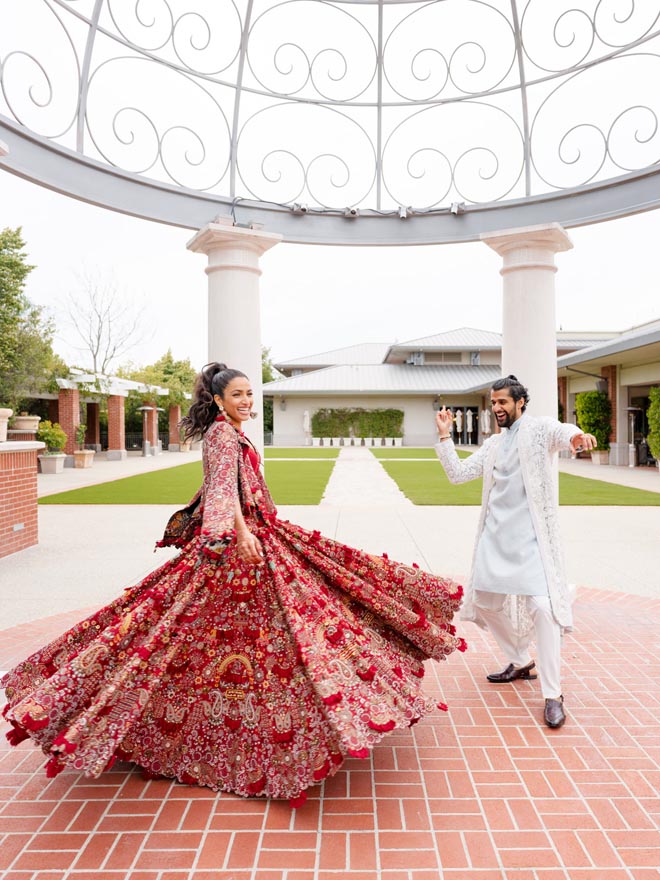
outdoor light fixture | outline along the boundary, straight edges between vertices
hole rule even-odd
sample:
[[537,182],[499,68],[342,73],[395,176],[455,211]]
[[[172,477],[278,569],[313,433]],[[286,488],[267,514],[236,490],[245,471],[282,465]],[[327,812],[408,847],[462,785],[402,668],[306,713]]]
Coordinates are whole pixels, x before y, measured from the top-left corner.
[[348,218],[355,218],[359,216],[359,209],[355,207],[348,207],[344,209],[344,216]]
[[285,411],[287,406],[285,397],[280,400],[279,407],[280,411]]
[[608,384],[607,380],[601,376],[584,371],[576,369],[571,367],[566,367],[568,371],[591,377],[597,379],[596,383],[596,390],[602,393],[608,393]]
[[399,218],[405,220],[413,214],[413,209],[409,206],[406,207],[401,205],[398,208],[398,214]]
[[301,215],[308,213],[309,209],[307,203],[301,203],[295,202],[291,209],[294,214]]
[[465,207],[465,202],[452,202],[450,206],[450,213],[454,215],[458,215],[464,213]]

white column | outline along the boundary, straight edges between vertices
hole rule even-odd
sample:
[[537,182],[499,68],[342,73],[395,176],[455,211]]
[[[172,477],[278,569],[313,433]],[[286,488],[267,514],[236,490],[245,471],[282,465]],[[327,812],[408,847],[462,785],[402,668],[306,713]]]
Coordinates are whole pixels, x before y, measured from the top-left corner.
[[259,417],[246,425],[246,431],[257,448],[263,452],[263,410],[261,368],[261,344],[259,278],[261,274],[259,259],[263,253],[281,241],[282,235],[266,233],[260,230],[234,226],[230,218],[218,218],[202,228],[187,245],[188,249],[209,256],[206,271],[208,278],[208,360],[224,362],[229,367],[243,371],[250,379],[254,393],[255,407]]
[[558,409],[557,388],[557,357],[555,299],[555,274],[557,270],[554,259],[556,252],[568,250],[573,246],[567,234],[558,223],[506,230],[481,236],[485,243],[503,257],[503,319],[502,376],[513,374],[530,390],[530,404],[528,410],[532,415],[547,415],[556,418]]

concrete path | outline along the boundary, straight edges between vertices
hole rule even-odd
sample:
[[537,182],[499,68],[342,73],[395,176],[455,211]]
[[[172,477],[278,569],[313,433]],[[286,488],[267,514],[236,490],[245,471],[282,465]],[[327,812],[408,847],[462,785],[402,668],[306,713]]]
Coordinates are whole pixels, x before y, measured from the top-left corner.
[[413,506],[369,450],[363,447],[349,447],[341,449],[325,491],[321,504],[326,505],[372,506],[391,505],[409,507]]

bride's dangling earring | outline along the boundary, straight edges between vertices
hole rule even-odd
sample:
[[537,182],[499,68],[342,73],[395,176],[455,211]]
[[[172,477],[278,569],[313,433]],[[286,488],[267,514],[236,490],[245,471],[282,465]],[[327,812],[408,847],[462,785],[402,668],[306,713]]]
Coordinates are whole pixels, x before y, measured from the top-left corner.
[[249,415],[250,419],[255,419],[258,417],[258,413],[253,411],[251,411]]

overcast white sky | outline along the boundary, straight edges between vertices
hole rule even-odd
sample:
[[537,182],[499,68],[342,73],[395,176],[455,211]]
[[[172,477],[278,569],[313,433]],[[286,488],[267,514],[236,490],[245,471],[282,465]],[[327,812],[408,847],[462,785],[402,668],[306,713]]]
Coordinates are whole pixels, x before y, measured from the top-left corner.
[[[361,342],[404,340],[464,326],[501,331],[501,297],[500,258],[481,243],[410,248],[342,248],[280,244],[262,258],[262,337],[276,361]],[[151,335],[130,358],[139,363],[151,363],[170,347],[177,358],[189,357],[196,368],[206,362],[206,258],[185,250],[193,233],[123,216],[61,196],[0,170],[0,226],[22,226],[31,262],[38,266],[29,277],[27,293],[32,301],[48,306],[58,319],[58,303],[77,284],[76,275],[83,268],[116,280],[127,301],[144,302]],[[565,330],[619,330],[660,317],[658,246],[660,239],[660,211],[570,231],[575,249],[557,256],[557,324]],[[80,362],[80,355],[58,335],[56,347],[69,363]]]

